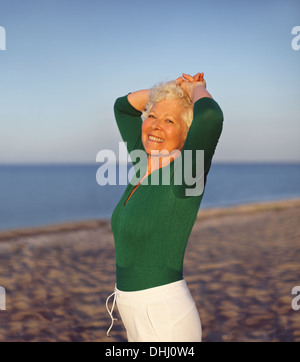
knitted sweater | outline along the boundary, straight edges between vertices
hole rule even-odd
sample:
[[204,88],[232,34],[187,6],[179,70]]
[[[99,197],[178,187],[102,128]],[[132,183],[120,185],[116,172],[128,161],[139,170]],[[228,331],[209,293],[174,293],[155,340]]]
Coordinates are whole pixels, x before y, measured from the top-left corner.
[[[136,185],[129,183],[124,193],[112,214],[111,223],[115,243],[116,259],[117,289],[124,291],[136,291],[158,286],[181,280],[183,276],[183,261],[187,243],[198,213],[203,194],[192,196],[187,196],[186,189],[192,189],[194,185],[189,185],[183,181],[181,185],[174,183],[175,161],[169,163],[170,181],[168,186],[162,182],[162,174],[164,167],[154,171],[145,179],[140,184],[129,199],[128,198]],[[206,177],[210,167],[212,158],[222,130],[223,116],[221,109],[213,99],[205,97],[198,100],[194,105],[194,115],[192,124],[189,129],[182,151],[188,150],[192,151],[191,167],[194,175],[196,171],[196,150],[204,150],[204,178],[206,183]],[[133,107],[128,101],[127,96],[117,98],[114,107],[115,115],[118,127],[129,153],[134,150],[144,150],[141,138],[142,121],[140,112]],[[152,183],[152,176],[156,176],[156,181]],[[183,170],[185,160],[182,156]]]

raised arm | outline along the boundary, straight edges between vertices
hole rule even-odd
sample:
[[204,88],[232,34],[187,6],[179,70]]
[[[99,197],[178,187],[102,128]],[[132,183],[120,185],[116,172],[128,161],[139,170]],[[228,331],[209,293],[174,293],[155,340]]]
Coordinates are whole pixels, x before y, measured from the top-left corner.
[[128,100],[131,105],[137,110],[141,112],[144,111],[145,107],[151,91],[151,89],[145,89],[143,90],[136,91],[134,92],[129,94],[128,96]]
[[114,111],[117,124],[121,135],[124,142],[126,142],[128,151],[129,153],[136,148],[140,146],[141,141],[142,121],[141,115],[150,94],[151,89],[146,89],[130,93],[125,96],[118,98],[115,102],[114,107]]
[[[182,178],[183,182],[181,186],[174,186],[173,189],[177,197],[198,196],[203,190],[202,185],[205,186],[206,177],[209,171],[213,155],[222,131],[223,119],[223,114],[218,104],[213,100],[211,95],[206,90],[206,84],[203,78],[203,73],[199,73],[193,77],[183,74],[183,78],[181,77],[176,80],[190,97],[194,105],[194,116],[183,147],[182,152],[183,165],[188,164],[190,170],[192,170],[191,174],[195,176],[189,180],[185,180],[184,173]],[[197,159],[197,151],[204,151],[204,163],[203,174]],[[192,181],[192,185],[191,183],[185,181]],[[188,151],[191,153],[184,153]]]

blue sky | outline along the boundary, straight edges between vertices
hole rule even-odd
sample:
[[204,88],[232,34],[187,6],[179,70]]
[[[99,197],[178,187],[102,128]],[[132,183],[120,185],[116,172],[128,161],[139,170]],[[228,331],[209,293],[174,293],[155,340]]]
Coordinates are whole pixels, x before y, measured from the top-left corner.
[[153,0],[149,1],[123,0],[0,0],[0,25],[6,29],[6,51],[0,51],[0,163],[94,163],[98,150],[111,149],[117,152],[120,138],[113,116],[113,105],[116,98],[135,90],[148,88],[161,81],[175,79],[183,72],[193,74],[204,71],[208,89],[222,108],[225,116],[224,130],[215,155],[215,161],[300,161],[300,51],[293,50],[291,46],[293,26],[300,25],[300,0],[249,1]]

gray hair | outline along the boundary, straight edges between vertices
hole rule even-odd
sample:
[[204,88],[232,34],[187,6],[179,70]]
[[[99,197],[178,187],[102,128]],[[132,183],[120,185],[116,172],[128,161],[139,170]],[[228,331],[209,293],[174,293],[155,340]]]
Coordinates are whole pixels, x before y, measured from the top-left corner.
[[186,124],[189,129],[193,119],[193,104],[191,100],[184,90],[182,89],[180,85],[177,85],[175,81],[166,82],[160,83],[152,88],[149,98],[145,106],[145,109],[142,115],[143,119],[146,119],[151,109],[155,104],[167,99],[178,99],[181,103],[187,110],[181,115],[183,120]]

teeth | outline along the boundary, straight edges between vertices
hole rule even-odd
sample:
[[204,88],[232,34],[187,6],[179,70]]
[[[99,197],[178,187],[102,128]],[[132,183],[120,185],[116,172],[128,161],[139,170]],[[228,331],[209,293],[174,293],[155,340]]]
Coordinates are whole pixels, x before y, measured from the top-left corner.
[[158,142],[163,142],[164,140],[150,135],[149,138],[151,140]]

